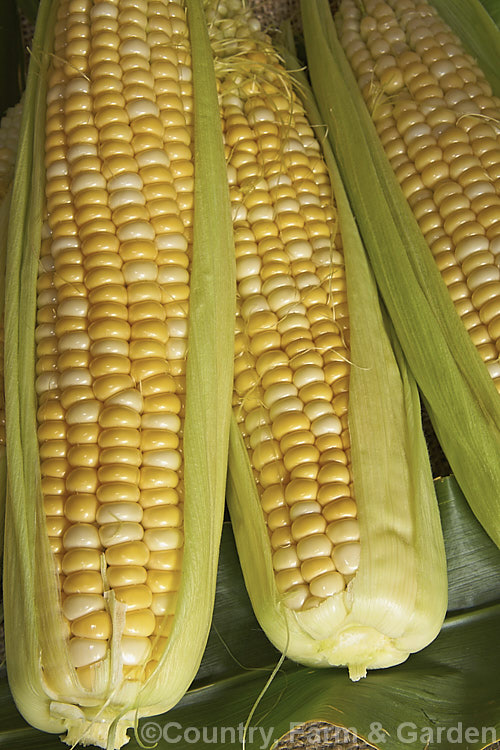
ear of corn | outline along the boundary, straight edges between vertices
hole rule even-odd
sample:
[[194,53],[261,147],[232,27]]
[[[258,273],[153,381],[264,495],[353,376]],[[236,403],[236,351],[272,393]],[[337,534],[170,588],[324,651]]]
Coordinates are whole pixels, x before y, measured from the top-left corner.
[[[256,23],[239,1],[217,6],[210,17],[225,134],[236,243],[238,294],[235,358],[234,414],[230,442],[228,503],[244,577],[256,616],[271,641],[291,659],[313,666],[347,665],[352,679],[363,677],[368,669],[395,665],[430,642],[439,631],[446,608],[446,571],[440,523],[420,420],[418,393],[403,358],[394,352],[379,304],[375,284],[331,154],[326,144],[328,171],[293,84],[265,35],[247,32]],[[299,89],[305,94],[308,85],[302,79]],[[313,128],[320,120],[312,114]]]
[[[407,118],[420,119],[428,148],[443,134],[437,153],[447,148],[445,131],[451,126],[450,151],[463,158],[464,164],[429,163],[427,174],[407,174],[417,192],[410,194],[409,182],[402,186],[408,198],[407,203],[378,136],[336,34],[327,2],[303,3],[304,31],[312,80],[329,133],[381,293],[407,359],[420,388],[441,445],[472,509],[493,540],[500,545],[500,401],[498,395],[498,347],[495,343],[494,322],[498,315],[493,298],[487,318],[471,308],[474,286],[465,281],[461,266],[464,256],[458,262],[451,253],[460,239],[464,250],[467,242],[466,229],[482,236],[481,243],[491,242],[491,254],[495,254],[499,223],[494,217],[498,177],[495,157],[469,172],[486,182],[485,193],[493,194],[488,224],[483,227],[469,209],[462,214],[461,209],[476,197],[481,201],[464,170],[474,165],[467,163],[468,132],[474,125],[491,127],[494,139],[498,128],[492,96],[478,100],[486,109],[475,114],[474,105],[463,101],[465,93],[456,94],[464,108],[455,114],[435,79],[418,60],[429,44],[439,57],[443,34],[455,55],[459,41],[444,30],[439,41],[427,38],[419,44],[419,53],[408,52],[404,32],[395,26],[393,52],[408,56],[431,87],[425,115],[413,114],[419,103],[410,101],[416,83],[400,89],[397,67],[386,72],[384,82],[391,80],[395,88],[391,93],[379,86],[369,69],[364,93],[374,93],[370,105],[373,116],[408,106]],[[468,19],[469,48],[475,36],[474,50],[493,62],[499,43],[499,34],[477,3],[442,3],[438,4],[454,17]],[[459,224],[451,225],[435,210],[426,215],[434,200],[441,206],[449,187],[450,194],[463,194],[458,212],[451,218]],[[423,122],[437,104],[448,121],[439,126],[435,120],[432,127]],[[490,291],[498,286],[498,264],[486,253],[491,272]],[[478,95],[473,81],[485,82],[477,67],[467,74],[474,95]],[[443,281],[452,276],[459,294],[451,297]],[[423,19],[433,13],[426,4],[421,7]],[[459,316],[468,313],[469,334]],[[392,19],[393,9],[384,3],[381,7]],[[480,340],[489,325],[492,338]],[[498,77],[491,73],[491,85],[498,88]],[[421,172],[424,155],[414,161]],[[396,142],[408,144],[411,132]],[[411,168],[401,156],[400,169]],[[418,205],[422,212],[415,217],[412,210]],[[357,6],[359,15],[368,5]],[[365,23],[378,23],[369,17]],[[481,346],[476,350],[472,338]],[[463,58],[470,67],[471,58]],[[484,212],[479,221],[487,221]]]
[[[199,0],[188,0],[190,45],[184,3],[41,1],[25,103],[8,238],[6,329],[8,484],[4,589],[6,650],[9,684],[18,708],[32,725],[49,732],[65,733],[65,742],[120,748],[139,717],[167,711],[182,697],[196,673],[209,631],[214,596],[219,539],[222,526],[230,412],[234,326],[234,253],[225,164],[211,54]],[[81,194],[86,191],[99,213],[93,226]],[[114,366],[130,352],[125,372],[111,384]],[[111,245],[96,261],[89,243]],[[89,319],[63,311],[88,307]],[[119,192],[129,204],[129,214],[119,203]],[[48,247],[60,249],[51,262]],[[77,259],[87,237],[87,254]],[[138,231],[141,221],[148,233],[142,238]],[[108,300],[114,294],[122,301],[114,306]],[[80,345],[88,332],[93,344]],[[148,251],[156,256],[157,267],[148,259]],[[35,338],[38,357],[35,389]],[[178,262],[182,273],[169,272]],[[103,357],[107,350],[122,356]],[[123,309],[121,321],[112,316]],[[58,341],[53,349],[54,324]]]

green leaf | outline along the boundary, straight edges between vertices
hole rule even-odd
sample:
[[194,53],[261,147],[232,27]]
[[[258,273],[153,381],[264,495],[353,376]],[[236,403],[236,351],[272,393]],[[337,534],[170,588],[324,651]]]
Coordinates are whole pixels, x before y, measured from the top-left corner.
[[[249,750],[263,747],[264,738],[278,739],[296,723],[320,719],[354,729],[381,749],[424,748],[427,741],[418,739],[433,729],[429,750],[450,747],[477,750],[500,736],[500,651],[495,646],[500,626],[500,596],[482,581],[498,578],[500,554],[472,515],[454,479],[448,478],[435,482],[442,515],[449,565],[450,599],[458,613],[450,613],[438,637],[432,644],[397,667],[367,673],[367,678],[353,684],[342,669],[308,669],[286,661],[256,709],[246,746]],[[242,729],[251,709],[280,656],[266,640],[252,613],[238,564],[230,524],[226,522],[223,533],[214,620],[203,662],[192,688],[176,708],[166,714],[140,721],[138,734],[144,745],[153,745],[154,732],[165,733],[166,739],[159,741],[158,750],[202,748],[241,748]],[[7,750],[58,750],[63,747],[58,738],[28,727],[13,706],[4,671],[0,675],[0,748]],[[457,560],[467,560],[469,573],[459,574]],[[134,737],[126,747],[139,750],[140,745]],[[466,528],[468,533],[457,536],[459,529]],[[465,730],[469,730],[470,741],[465,741]]]
[[493,602],[500,602],[500,550],[487,538],[471,511],[454,477],[435,480],[443,526],[446,530],[445,543],[447,559],[449,596],[448,601],[448,612],[456,612],[481,606]]

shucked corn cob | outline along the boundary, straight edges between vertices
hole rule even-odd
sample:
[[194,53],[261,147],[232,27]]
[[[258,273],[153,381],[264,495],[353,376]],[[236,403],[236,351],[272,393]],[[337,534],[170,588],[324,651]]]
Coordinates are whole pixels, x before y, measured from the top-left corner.
[[[320,148],[304,112],[278,68],[267,84],[262,66],[276,64],[276,54],[266,49],[266,42],[244,41],[245,28],[252,28],[248,15],[219,21],[212,46],[223,70],[225,58],[244,53],[249,70],[242,71],[237,63],[235,73],[223,77],[220,92],[236,244],[238,299],[236,326],[234,409],[251,458],[269,529],[277,587],[289,607],[300,610],[342,590],[358,568],[359,557],[359,534],[356,505],[353,496],[347,411],[349,376],[349,324],[342,248],[326,165],[320,154]],[[225,37],[226,27],[236,40]]]
[[[365,674],[367,668],[398,663],[434,638],[444,613],[446,594],[439,526],[425,453],[418,457],[423,460],[423,485],[411,487],[406,482],[413,469],[410,456],[401,453],[408,427],[392,409],[378,417],[387,407],[385,399],[401,398],[401,379],[388,344],[364,259],[353,254],[361,249],[343,203],[343,216],[339,217],[321,148],[291,81],[265,34],[254,33],[255,21],[239,0],[207,3],[225,139],[236,248],[237,304],[233,409],[241,437],[233,435],[230,463],[229,507],[247,586],[260,624],[279,648],[296,660],[315,665],[347,664],[354,680]],[[433,608],[419,609],[431,576],[421,577],[417,535],[418,517],[427,506],[433,526],[429,539],[438,572]],[[342,230],[352,243],[350,308]],[[380,349],[364,351],[350,315]],[[382,566],[391,582],[383,593],[377,590],[376,570]],[[398,607],[403,614],[389,625],[383,621],[388,607]],[[395,389],[384,394],[374,384],[388,377]],[[374,423],[366,416],[363,398],[372,403]],[[375,457],[373,441],[385,440],[381,456]],[[410,624],[413,617],[420,621],[418,637]],[[404,585],[411,594],[404,604],[400,594]],[[370,523],[379,513],[380,535]],[[419,427],[409,441],[422,438]],[[351,456],[352,435],[357,443]],[[375,387],[370,397],[365,387]]]
[[[37,394],[42,486],[49,539],[61,579],[63,613],[71,633],[70,652],[82,684],[89,688],[109,648],[111,618],[105,607],[104,586],[127,608],[122,643],[124,666],[151,674],[171,629],[181,574],[183,538],[182,450],[193,193],[192,131],[192,91],[188,36],[183,7],[176,3],[149,5],[146,13],[130,3],[79,3],[77,14],[69,1],[61,3],[55,33],[54,64],[49,78],[45,160],[47,172],[46,205],[37,299]],[[81,25],[89,23],[88,38],[82,37]],[[101,566],[102,553],[107,558],[104,581]],[[168,44],[168,54],[156,52]]]
[[[6,558],[6,627],[9,679],[18,707],[33,724],[49,731],[69,731],[64,741],[118,747],[127,742],[126,731],[139,716],[165,711],[179,700],[195,674],[207,638],[214,595],[218,540],[221,532],[229,417],[233,327],[232,244],[230,240],[227,188],[211,55],[202,25],[198,67],[204,124],[200,129],[193,98],[193,63],[184,2],[135,0],[62,0],[41,5],[37,42],[50,43],[50,20],[55,21],[47,80],[45,133],[41,136],[45,170],[43,191],[23,189],[25,174],[18,167],[17,190],[38,202],[42,217],[36,301],[36,383],[38,448],[23,456],[36,478],[17,495],[13,468],[10,543]],[[32,533],[37,554],[19,564],[18,537]],[[22,302],[17,289],[10,297],[12,339],[16,339]],[[21,385],[29,375],[33,344],[29,342],[27,360],[21,357]],[[20,420],[32,442],[33,415],[27,406]],[[12,411],[11,455],[16,467],[16,417]],[[27,591],[19,604],[13,599],[20,576]],[[207,173],[220,184],[206,198]],[[30,86],[38,86],[44,72],[34,70]],[[212,220],[217,230],[217,248],[207,227]],[[39,169],[34,131],[35,179]],[[19,387],[13,374],[11,394]],[[32,387],[23,395],[29,404]]]
[[477,63],[429,3],[410,0],[366,0],[362,6],[352,0],[343,0],[336,17],[340,40],[352,67],[391,165],[429,246],[456,308],[500,393],[500,103]]

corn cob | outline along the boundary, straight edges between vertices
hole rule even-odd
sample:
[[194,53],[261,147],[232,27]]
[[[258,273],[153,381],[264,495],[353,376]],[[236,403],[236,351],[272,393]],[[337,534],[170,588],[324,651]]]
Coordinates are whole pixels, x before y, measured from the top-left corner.
[[[236,322],[234,407],[251,457],[271,538],[277,587],[290,609],[307,608],[342,590],[359,567],[359,531],[353,491],[347,410],[349,379],[349,322],[341,239],[336,230],[337,220],[325,163],[319,156],[319,145],[303,113],[285,92],[274,100],[274,110],[269,109],[267,92],[256,92],[244,102],[237,95],[234,81],[226,79],[222,98],[227,156],[229,167],[236,243],[239,302]],[[249,57],[262,64],[268,60],[249,50]],[[222,40],[223,52],[231,54]]]
[[[500,51],[500,35],[478,2],[456,4],[441,0],[430,3],[341,3],[338,20],[345,56],[326,1],[315,4],[302,3],[308,59],[312,78],[366,246],[380,290],[404,352],[423,395],[439,441],[471,507],[493,540],[500,545],[500,402],[498,398],[498,325],[500,280],[497,255],[500,226],[498,187],[498,97],[500,82],[487,50]],[[454,15],[469,27],[468,46],[481,61],[481,67],[442,20],[433,5],[447,15],[448,23]],[[372,184],[371,202],[362,195],[361,186]],[[357,87],[350,64],[361,78]]]
[[[403,456],[401,438],[418,441],[423,438],[417,421],[415,435],[408,437],[402,380],[389,347],[375,293],[345,201],[339,214],[333,196],[327,165],[292,82],[251,13],[238,0],[207,4],[225,139],[236,251],[237,303],[233,409],[236,423],[231,442],[228,502],[245,579],[258,620],[274,644],[291,658],[311,665],[348,665],[353,680],[365,675],[367,669],[403,662],[409,652],[424,647],[437,633],[445,611],[446,587],[439,524],[425,452]],[[432,576],[423,581],[417,529],[422,508],[429,510],[430,549],[438,570],[435,593],[424,592]],[[402,613],[392,623],[384,622],[388,600]],[[391,582],[382,591],[376,577],[382,566]],[[410,477],[419,465],[424,481],[411,489]],[[372,450],[379,429],[382,451]],[[399,406],[384,413],[389,401],[395,398]],[[427,594],[435,606],[420,609]],[[418,636],[410,624],[413,617],[420,622]],[[388,376],[392,386],[385,392],[381,381]],[[364,411],[371,401],[373,421]],[[345,247],[344,232],[351,246]]]
[[[127,5],[80,4],[81,19],[63,1],[55,30],[54,65],[49,77],[45,159],[47,174],[46,207],[38,282],[36,343],[38,414],[42,488],[49,539],[64,593],[63,612],[71,632],[70,651],[81,682],[88,688],[108,649],[112,623],[104,605],[100,550],[105,550],[107,584],[127,609],[122,644],[125,666],[146,668],[146,678],[158,660],[148,660],[151,636],[169,637],[179,585],[183,540],[183,506],[178,486],[182,478],[182,419],[184,415],[191,227],[193,198],[189,51],[186,24],[178,4],[149,17]],[[173,29],[159,38],[176,53],[170,64],[188,80],[182,85],[171,74],[164,85],[154,78],[154,49],[142,27],[146,24],[156,32],[162,25]],[[82,40],[78,30],[84,19],[90,21],[89,37]],[[118,13],[124,13],[135,34],[118,25]],[[169,136],[167,123],[175,120],[176,133]],[[162,100],[162,89],[172,89]]]
[[[49,732],[68,732],[64,741],[118,748],[128,740],[126,730],[141,716],[165,711],[178,701],[195,675],[208,633],[214,596],[218,544],[222,523],[229,415],[233,329],[232,248],[228,196],[211,55],[198,11],[198,47],[193,60],[184,3],[128,0],[64,0],[42,4],[34,43],[44,66],[30,71],[29,100],[22,138],[33,150],[33,186],[28,185],[31,171],[20,159],[13,194],[21,199],[10,219],[13,255],[6,274],[12,279],[25,278],[22,287],[13,283],[7,305],[12,376],[9,381],[11,491],[8,505],[5,596],[7,661],[10,685],[19,709],[32,724]],[[43,133],[32,124],[44,109],[47,113]],[[29,255],[32,246],[40,248],[35,293],[36,266]],[[34,543],[27,556],[18,547],[21,537]],[[36,383],[29,383],[36,342]],[[191,22],[196,23],[197,3],[190,2]],[[28,217],[21,227],[18,216],[23,209]],[[25,344],[27,320],[33,337]],[[36,159],[40,146],[45,170]],[[15,597],[21,579],[24,596]],[[19,443],[25,446],[21,469]],[[32,231],[26,243],[18,235]],[[194,104],[195,87],[203,92]]]
[[362,13],[355,1],[343,0],[336,17],[339,37],[349,58],[383,146],[406,198],[429,246],[456,308],[500,393],[500,268],[498,260],[500,249],[500,103],[472,56],[467,53],[460,41],[428,3],[366,1]]

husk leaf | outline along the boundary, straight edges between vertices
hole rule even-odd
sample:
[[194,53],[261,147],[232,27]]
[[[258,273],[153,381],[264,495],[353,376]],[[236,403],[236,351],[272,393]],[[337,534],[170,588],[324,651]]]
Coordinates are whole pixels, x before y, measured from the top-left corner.
[[[0,203],[0,317],[2,321],[2,339],[5,339],[4,326],[5,279],[5,268],[7,248],[7,240],[8,218],[10,209],[11,197],[11,190],[10,188]],[[0,559],[3,554],[4,536],[5,506],[6,492],[6,447],[3,443],[0,447]],[[4,374],[3,367],[0,373],[0,398],[2,402],[2,408],[5,409],[5,399],[3,385]],[[0,340],[0,347],[4,348],[4,340]]]
[[481,0],[482,4],[492,19],[495,23],[497,27],[500,26],[500,6],[496,0]]

